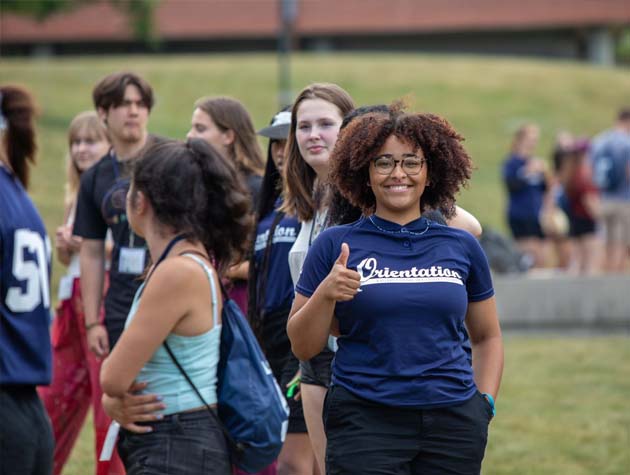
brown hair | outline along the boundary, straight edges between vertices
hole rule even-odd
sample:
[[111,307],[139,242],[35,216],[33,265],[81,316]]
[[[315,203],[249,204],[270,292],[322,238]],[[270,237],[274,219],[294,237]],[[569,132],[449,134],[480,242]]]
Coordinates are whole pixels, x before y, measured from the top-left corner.
[[540,129],[539,126],[533,123],[527,123],[522,125],[518,128],[514,134],[511,149],[512,153],[519,153],[523,142],[527,135],[533,132],[539,133]]
[[142,77],[130,72],[117,72],[104,77],[94,88],[92,93],[94,106],[98,109],[101,108],[107,111],[112,107],[118,107],[123,103],[125,91],[128,85],[137,86],[144,104],[150,112],[154,104],[154,100],[153,91],[150,85]]
[[250,115],[242,103],[235,99],[228,97],[204,97],[195,102],[194,107],[199,109],[206,113],[223,133],[230,129],[234,134],[234,141],[229,148],[229,157],[245,175],[254,175],[263,176],[264,166],[263,153],[258,143],[254,126]]
[[295,137],[297,126],[297,111],[302,101],[310,99],[321,99],[335,105],[339,110],[341,118],[354,109],[354,102],[348,93],[338,85],[329,83],[316,83],[308,86],[300,92],[295,101],[291,113],[291,122],[287,146],[287,155],[284,167],[284,178],[283,182],[284,198],[282,210],[288,214],[295,215],[303,222],[312,219],[315,209],[315,203],[313,195],[316,173],[304,160],[299,150]]
[[618,111],[618,115],[617,117],[618,121],[630,121],[630,107],[623,107]]
[[35,164],[37,147],[35,140],[34,119],[37,111],[32,97],[27,90],[19,86],[8,85],[0,87],[0,113],[6,122],[6,129],[3,135],[2,148],[0,152],[7,160],[9,166],[25,188],[28,188],[30,173],[29,166]]
[[235,165],[202,139],[191,139],[185,142],[158,139],[148,146],[142,155],[133,165],[132,189],[137,192],[142,191],[152,205],[157,221],[178,233],[188,233],[202,244],[220,274],[231,264],[241,261],[248,251],[253,222],[249,194]]
[[460,143],[463,139],[445,119],[433,114],[405,113],[398,104],[390,107],[388,113],[376,112],[357,117],[341,132],[331,158],[331,182],[337,186],[342,195],[366,214],[374,213],[376,202],[375,197],[370,187],[366,185],[369,179],[369,168],[373,158],[391,135],[422,150],[427,161],[427,170],[428,184],[421,198],[421,212],[426,208],[440,209],[447,218],[453,216],[456,192],[471,178],[472,166],[471,159]]
[[[86,133],[89,138],[99,141],[105,141],[110,142],[105,125],[94,111],[85,111],[78,114],[71,122],[68,129],[68,147],[70,149],[74,140],[82,133]],[[73,160],[69,151],[66,162],[66,178],[64,202],[65,206],[69,207],[76,199],[79,187],[81,173]]]

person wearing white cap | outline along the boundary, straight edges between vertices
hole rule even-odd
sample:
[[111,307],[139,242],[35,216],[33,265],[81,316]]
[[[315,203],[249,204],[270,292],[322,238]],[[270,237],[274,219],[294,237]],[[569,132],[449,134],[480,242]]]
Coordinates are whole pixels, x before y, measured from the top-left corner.
[[275,377],[286,395],[290,410],[288,433],[282,450],[278,458],[277,474],[312,475],[316,472],[315,458],[308,435],[300,395],[297,386],[299,362],[292,353],[286,330],[288,315],[294,296],[293,284],[288,263],[288,254],[296,239],[300,229],[300,224],[296,216],[279,211],[281,204],[282,169],[285,159],[285,149],[291,121],[290,107],[275,114],[270,125],[258,131],[259,135],[269,138],[268,157],[256,211],[256,234],[250,259],[248,313],[249,321],[260,340]]

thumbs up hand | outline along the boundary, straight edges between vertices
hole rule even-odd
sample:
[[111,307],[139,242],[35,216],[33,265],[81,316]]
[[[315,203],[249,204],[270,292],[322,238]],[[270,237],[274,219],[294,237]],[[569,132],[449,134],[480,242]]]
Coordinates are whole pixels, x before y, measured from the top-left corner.
[[349,247],[347,243],[342,243],[339,256],[333,265],[330,272],[326,278],[322,283],[324,294],[328,299],[336,301],[347,301],[352,300],[359,290],[360,284],[360,275],[354,270],[347,268],[350,251]]

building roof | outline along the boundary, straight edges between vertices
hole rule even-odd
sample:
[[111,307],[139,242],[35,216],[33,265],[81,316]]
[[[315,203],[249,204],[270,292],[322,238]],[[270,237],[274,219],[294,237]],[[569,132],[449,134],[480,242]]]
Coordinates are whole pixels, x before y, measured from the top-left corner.
[[[626,0],[530,0],[526,3],[513,0],[298,0],[295,33],[300,36],[411,33],[427,33],[469,31],[533,30],[561,28],[581,28],[630,24],[630,2]],[[279,0],[162,0],[155,12],[156,33],[164,40],[186,40],[220,38],[247,38],[274,37],[279,28]],[[41,22],[11,13],[2,12],[0,19],[0,43],[58,43],[127,41],[133,39],[132,30],[126,17],[107,2],[82,5],[73,10],[56,14]]]

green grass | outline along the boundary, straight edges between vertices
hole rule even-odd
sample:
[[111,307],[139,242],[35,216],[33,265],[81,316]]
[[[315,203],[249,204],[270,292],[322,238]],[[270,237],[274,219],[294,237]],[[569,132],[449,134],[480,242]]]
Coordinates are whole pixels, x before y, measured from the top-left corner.
[[[620,69],[596,69],[590,66],[568,62],[543,62],[492,58],[393,54],[365,55],[296,55],[291,65],[295,91],[313,81],[336,81],[350,92],[358,104],[387,102],[406,96],[414,109],[438,113],[446,116],[466,138],[466,145],[474,160],[477,168],[469,187],[461,194],[460,203],[479,217],[482,222],[503,228],[504,195],[499,175],[499,165],[509,146],[512,132],[524,121],[537,121],[544,129],[539,153],[547,157],[554,134],[563,128],[584,135],[591,135],[610,125],[619,106],[627,102],[630,89],[630,73]],[[65,134],[70,119],[79,111],[91,108],[91,88],[103,75],[116,70],[131,69],[146,77],[155,89],[157,104],[151,116],[150,129],[153,133],[182,138],[188,130],[193,101],[200,96],[226,94],[239,98],[251,112],[257,127],[265,126],[277,107],[277,64],[274,55],[217,55],[213,56],[149,56],[25,59],[5,59],[0,62],[0,83],[15,82],[25,84],[35,93],[42,110],[39,133],[40,164],[35,173],[32,194],[50,230],[62,219],[63,163],[66,151]]]
[[[406,96],[414,109],[445,115],[466,139],[466,145],[477,167],[469,188],[462,193],[458,202],[488,225],[504,229],[503,216],[505,200],[498,168],[509,146],[512,132],[524,121],[535,121],[543,127],[539,155],[547,157],[555,133],[564,128],[581,135],[591,135],[609,126],[619,106],[630,103],[630,75],[627,70],[594,68],[586,64],[514,60],[494,58],[392,54],[364,54],[360,55],[296,55],[291,65],[295,92],[312,81],[336,81],[350,92],[359,105],[387,102]],[[498,402],[499,415],[493,423],[484,474],[630,474],[630,346],[627,338],[563,339],[513,337],[506,340],[507,357],[503,391]],[[62,219],[63,172],[66,149],[66,128],[71,118],[79,111],[91,108],[91,87],[104,75],[115,70],[132,69],[146,77],[156,90],[157,104],[151,116],[150,130],[158,134],[182,138],[188,130],[193,101],[203,95],[231,95],[240,99],[251,112],[257,127],[265,126],[277,107],[277,63],[273,55],[153,56],[26,59],[4,59],[0,61],[0,83],[22,83],[33,91],[43,111],[39,124],[39,164],[33,176],[32,194],[51,234]],[[65,475],[91,473],[92,436],[89,430],[84,430]],[[53,289],[63,271],[55,263]]]
[[[501,391],[497,404],[497,415],[491,425],[483,473],[488,475],[627,475],[630,471],[630,339],[625,337],[565,338],[553,337],[509,336],[505,339],[506,364]],[[93,455],[93,435],[88,421],[72,454],[64,475],[84,475],[92,473]]]
[[[586,64],[516,60],[501,58],[389,54],[336,55],[296,55],[292,62],[292,77],[295,92],[314,80],[337,82],[349,91],[359,105],[386,102],[403,97],[408,98],[413,109],[434,112],[446,116],[466,139],[466,145],[474,160],[476,169],[469,187],[460,196],[459,203],[479,217],[483,223],[504,229],[503,212],[505,200],[498,167],[509,146],[512,132],[524,121],[534,121],[541,124],[543,132],[539,155],[547,157],[555,133],[563,128],[582,135],[591,135],[610,125],[620,105],[629,103],[630,77],[628,70],[595,68]],[[40,155],[31,191],[50,231],[62,220],[63,165],[66,152],[66,128],[72,117],[80,111],[91,108],[91,89],[100,78],[114,70],[131,69],[146,77],[155,89],[157,103],[150,119],[150,130],[158,134],[183,138],[188,129],[194,100],[203,95],[231,95],[240,99],[251,112],[257,127],[264,127],[277,108],[277,63],[274,55],[192,55],[188,56],[149,56],[19,59],[0,59],[0,83],[14,82],[26,85],[34,92],[42,110],[39,126]],[[56,266],[54,285],[61,272]]]

